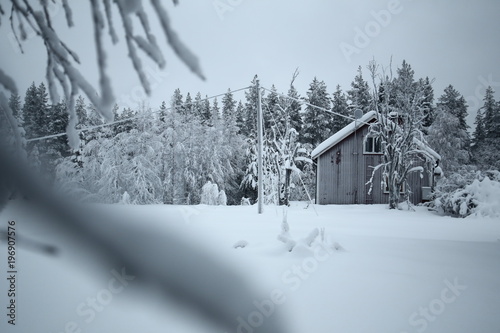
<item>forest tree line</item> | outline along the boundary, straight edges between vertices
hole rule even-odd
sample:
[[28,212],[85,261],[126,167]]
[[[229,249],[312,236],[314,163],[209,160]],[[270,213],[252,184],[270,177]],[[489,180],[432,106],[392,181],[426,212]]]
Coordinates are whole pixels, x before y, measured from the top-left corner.
[[[29,163],[51,184],[80,199],[107,203],[128,202],[139,204],[197,204],[201,202],[202,188],[208,181],[217,185],[227,198],[228,205],[257,201],[257,165],[256,160],[257,92],[254,79],[243,100],[236,100],[229,90],[220,100],[176,89],[170,100],[153,109],[143,105],[134,109],[114,107],[115,121],[112,125],[106,125],[94,106],[80,96],[75,103],[78,120],[77,129],[81,130],[79,149],[70,150],[65,135],[41,140],[29,140],[65,132],[68,121],[65,101],[49,105],[46,85],[33,83],[27,90],[23,101],[19,95],[11,95],[9,102],[26,141],[25,148]],[[315,193],[315,166],[309,158],[310,152],[320,143],[349,123],[356,108],[365,113],[373,109],[376,101],[384,96],[394,108],[398,109],[398,89],[411,89],[425,91],[420,107],[424,115],[420,127],[429,145],[442,156],[442,167],[449,180],[462,173],[500,168],[500,102],[495,101],[493,88],[487,87],[481,109],[469,111],[478,113],[472,132],[466,121],[469,110],[464,97],[450,84],[436,100],[432,83],[428,77],[416,79],[411,65],[403,61],[394,78],[386,79],[375,92],[364,78],[360,67],[348,90],[344,92],[338,84],[331,94],[324,81],[314,78],[305,94],[301,94],[295,89],[293,78],[284,97],[274,86],[262,96],[264,131],[264,203],[284,204],[289,200],[306,200]],[[7,137],[10,130],[3,118],[0,129]],[[393,97],[384,94],[384,89],[395,93]],[[330,110],[337,115],[322,110]]]

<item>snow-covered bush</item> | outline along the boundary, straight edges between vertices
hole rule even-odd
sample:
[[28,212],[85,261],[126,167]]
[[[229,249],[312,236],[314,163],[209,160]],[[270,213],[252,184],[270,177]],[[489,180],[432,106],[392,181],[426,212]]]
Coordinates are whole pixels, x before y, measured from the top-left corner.
[[219,192],[217,184],[214,184],[210,181],[208,181],[202,188],[201,200],[200,204],[213,205],[217,205],[218,200]]
[[500,171],[488,171],[484,173],[470,171],[462,173],[455,173],[444,179],[438,185],[434,200],[430,203],[437,211],[443,213],[461,217],[465,217],[471,215],[477,215],[493,217],[500,217]]
[[241,201],[241,205],[243,206],[247,206],[251,205],[250,200],[249,198],[243,197],[242,197]]
[[227,198],[226,194],[224,190],[221,190],[218,195],[217,200],[217,204],[219,205],[226,206],[227,204]]
[[200,204],[211,205],[227,205],[227,197],[224,190],[219,191],[218,185],[209,181],[202,187],[201,200]]

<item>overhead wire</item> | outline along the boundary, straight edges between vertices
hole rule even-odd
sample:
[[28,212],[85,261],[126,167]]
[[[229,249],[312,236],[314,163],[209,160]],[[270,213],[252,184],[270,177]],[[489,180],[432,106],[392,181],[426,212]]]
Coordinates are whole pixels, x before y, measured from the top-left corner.
[[[137,119],[144,116],[143,114],[139,114],[134,116],[98,125],[93,126],[89,126],[81,129],[77,129],[76,132],[79,133],[86,131],[90,131],[96,129],[114,125],[126,122]],[[39,141],[52,138],[59,137],[67,135],[68,134],[65,132],[49,135],[28,139],[25,141],[28,142]],[[230,90],[226,92],[201,99],[199,102],[201,102],[212,99],[222,96],[226,95],[228,93],[234,93],[245,90],[251,88],[251,86],[246,87],[234,90]],[[155,114],[164,111],[170,111],[176,109],[176,107],[170,107],[168,108],[151,111],[151,114]],[[192,101],[191,104],[195,104]]]

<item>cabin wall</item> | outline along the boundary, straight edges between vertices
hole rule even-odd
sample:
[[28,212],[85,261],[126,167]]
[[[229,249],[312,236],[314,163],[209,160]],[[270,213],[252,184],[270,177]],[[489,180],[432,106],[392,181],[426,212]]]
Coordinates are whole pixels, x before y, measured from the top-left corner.
[[[369,194],[370,186],[365,184],[372,178],[373,167],[381,163],[383,158],[383,154],[363,154],[363,142],[369,130],[368,126],[364,126],[325,152],[317,158],[317,189],[316,196],[318,204],[383,204],[388,203],[388,195],[381,186],[381,169],[374,174],[372,190]],[[414,166],[420,165],[424,167],[424,172],[421,177],[419,172],[412,173],[408,178],[412,192],[410,199],[412,203],[417,204],[422,201],[422,186],[430,186],[431,178],[429,173],[430,167],[423,159],[415,159]]]

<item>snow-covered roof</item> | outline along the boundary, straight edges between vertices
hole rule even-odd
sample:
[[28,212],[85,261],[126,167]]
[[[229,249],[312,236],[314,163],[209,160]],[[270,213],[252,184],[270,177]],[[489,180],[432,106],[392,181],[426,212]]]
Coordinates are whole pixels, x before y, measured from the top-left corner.
[[[365,114],[360,118],[352,122],[330,137],[317,146],[311,153],[311,157],[313,160],[315,159],[353,133],[358,129],[372,121],[372,120],[377,118],[377,114],[376,111],[370,111]],[[418,139],[414,137],[413,142],[422,150],[423,150],[437,160],[441,160],[441,156],[427,145]]]
[[370,111],[365,114],[360,118],[352,122],[324,141],[320,144],[312,151],[311,156],[313,160],[329,149],[347,137],[361,127],[365,125],[374,119],[376,119],[376,111]]

